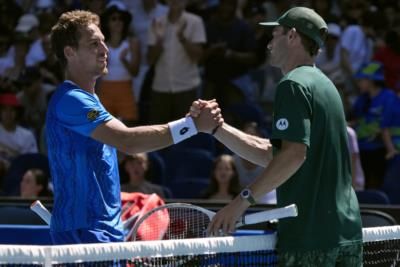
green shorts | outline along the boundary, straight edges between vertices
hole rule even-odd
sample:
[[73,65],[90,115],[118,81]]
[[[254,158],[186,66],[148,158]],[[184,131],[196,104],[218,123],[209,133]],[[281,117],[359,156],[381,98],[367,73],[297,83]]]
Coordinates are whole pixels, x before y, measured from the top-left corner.
[[357,244],[348,245],[326,250],[320,250],[300,252],[278,252],[278,266],[283,267],[318,267],[322,266],[327,267],[361,267],[363,262],[363,257],[362,253],[363,249],[361,242]]

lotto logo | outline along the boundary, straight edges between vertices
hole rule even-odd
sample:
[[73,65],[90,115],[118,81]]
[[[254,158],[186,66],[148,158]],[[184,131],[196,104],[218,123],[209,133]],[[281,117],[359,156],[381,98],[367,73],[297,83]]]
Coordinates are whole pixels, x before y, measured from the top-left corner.
[[189,128],[187,127],[182,128],[179,132],[180,134],[181,135],[185,135],[189,130]]

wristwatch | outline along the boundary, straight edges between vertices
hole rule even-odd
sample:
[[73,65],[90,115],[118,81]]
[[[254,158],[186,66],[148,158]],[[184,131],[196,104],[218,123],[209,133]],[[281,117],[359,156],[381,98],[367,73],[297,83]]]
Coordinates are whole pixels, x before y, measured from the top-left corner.
[[240,194],[241,199],[246,200],[252,205],[255,205],[256,203],[255,199],[254,198],[250,189],[246,188],[242,190]]

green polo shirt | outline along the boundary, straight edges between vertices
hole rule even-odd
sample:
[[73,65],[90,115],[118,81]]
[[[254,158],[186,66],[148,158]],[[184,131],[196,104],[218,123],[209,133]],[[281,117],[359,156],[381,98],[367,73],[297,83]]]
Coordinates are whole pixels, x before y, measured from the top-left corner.
[[299,213],[298,217],[280,220],[278,227],[278,250],[283,251],[302,251],[326,249],[361,242],[362,238],[362,230],[360,214],[357,198],[352,187],[350,158],[347,146],[347,137],[346,124],[342,102],[337,90],[331,81],[317,68],[309,66],[300,66],[285,75],[278,84],[274,106],[274,115],[271,141],[274,146],[274,152],[278,154],[282,140],[301,143],[307,146],[306,160],[297,172],[278,188],[277,192],[278,206],[285,206],[293,203],[297,204]]

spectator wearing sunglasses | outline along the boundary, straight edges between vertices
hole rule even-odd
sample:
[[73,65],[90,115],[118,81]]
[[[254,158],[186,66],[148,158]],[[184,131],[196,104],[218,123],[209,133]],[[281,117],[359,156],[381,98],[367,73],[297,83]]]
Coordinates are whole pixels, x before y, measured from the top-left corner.
[[140,62],[140,48],[138,40],[129,35],[129,27],[131,19],[131,15],[127,10],[125,5],[121,2],[115,1],[111,1],[107,6],[105,11],[101,19],[101,25],[109,51],[108,56],[108,73],[102,79],[100,85],[98,94],[102,103],[111,114],[119,118],[127,124],[132,125],[137,121],[138,115],[132,87],[133,79],[138,73]]

